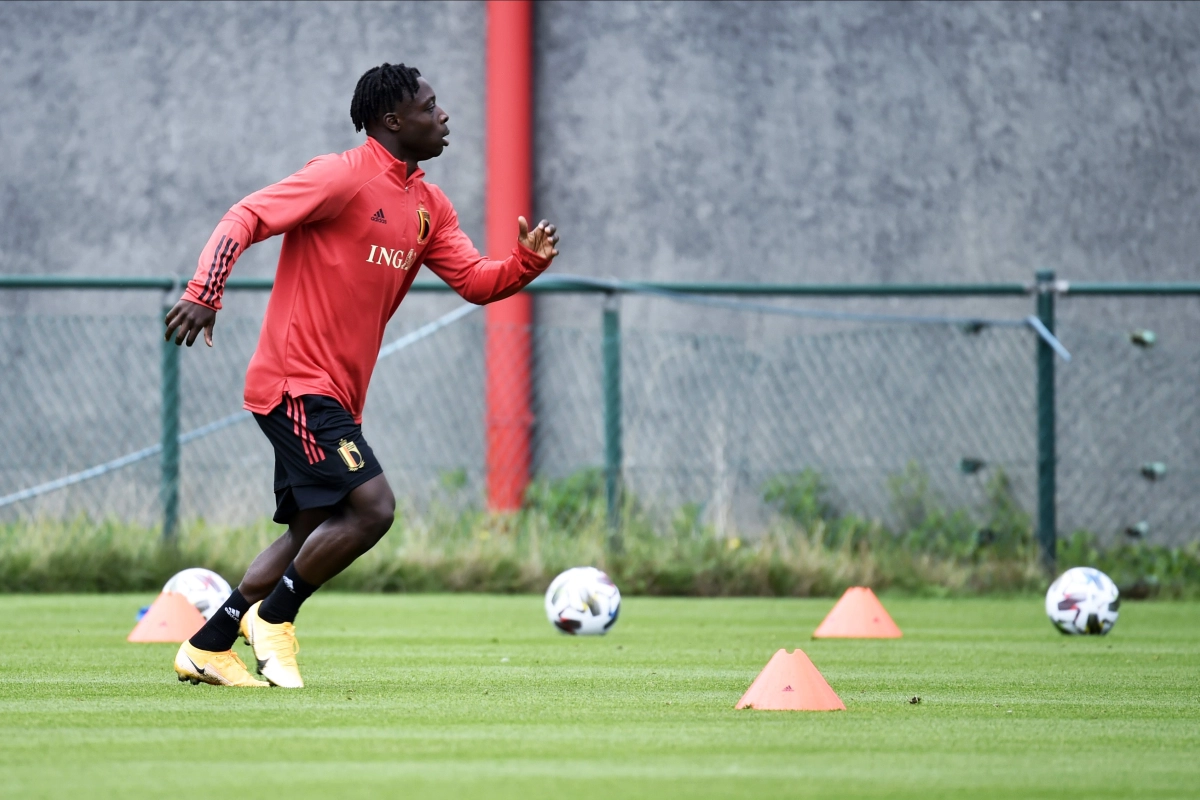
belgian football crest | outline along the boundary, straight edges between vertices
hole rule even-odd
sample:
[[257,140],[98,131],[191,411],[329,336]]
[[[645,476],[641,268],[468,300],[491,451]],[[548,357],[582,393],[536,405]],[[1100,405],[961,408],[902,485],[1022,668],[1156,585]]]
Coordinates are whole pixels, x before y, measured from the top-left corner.
[[417,244],[423,244],[429,235],[431,226],[431,219],[429,211],[422,204],[417,208],[418,222],[418,231]]
[[357,471],[364,466],[365,460],[354,442],[343,439],[339,441],[339,447],[337,451],[351,472]]

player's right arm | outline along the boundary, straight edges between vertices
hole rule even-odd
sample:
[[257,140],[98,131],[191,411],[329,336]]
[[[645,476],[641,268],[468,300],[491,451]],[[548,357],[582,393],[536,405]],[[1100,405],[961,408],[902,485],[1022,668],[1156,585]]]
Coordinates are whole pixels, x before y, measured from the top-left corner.
[[230,209],[214,230],[200,256],[196,270],[181,298],[167,314],[165,340],[175,339],[175,343],[191,346],[202,331],[207,345],[212,347],[212,331],[226,281],[237,259],[253,244],[305,224],[331,218],[337,215],[352,197],[360,184],[350,166],[337,154],[314,158],[304,168],[285,179],[248,196]]

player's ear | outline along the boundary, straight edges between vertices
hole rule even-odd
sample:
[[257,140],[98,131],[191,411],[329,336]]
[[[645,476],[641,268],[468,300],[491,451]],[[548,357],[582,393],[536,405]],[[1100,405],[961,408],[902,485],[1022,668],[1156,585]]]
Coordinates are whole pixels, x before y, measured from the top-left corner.
[[389,130],[395,132],[399,131],[403,126],[400,116],[393,112],[388,112],[383,116],[382,121],[383,125]]

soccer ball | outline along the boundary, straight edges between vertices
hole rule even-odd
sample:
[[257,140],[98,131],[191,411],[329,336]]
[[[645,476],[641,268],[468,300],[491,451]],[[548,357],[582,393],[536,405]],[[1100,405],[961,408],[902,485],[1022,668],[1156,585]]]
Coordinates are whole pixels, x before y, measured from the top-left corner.
[[202,568],[188,568],[172,576],[164,586],[162,591],[182,594],[207,620],[213,616],[232,592],[230,585],[218,574],[210,570]]
[[620,592],[608,575],[594,567],[578,567],[564,571],[553,580],[545,594],[545,611],[550,622],[561,631],[574,635],[603,635],[616,623],[620,608]]
[[1062,633],[1078,635],[1087,634],[1100,635],[1107,634],[1117,621],[1120,602],[1118,588],[1105,573],[1091,567],[1077,567],[1068,570],[1055,580],[1046,594],[1045,607],[1049,619]]

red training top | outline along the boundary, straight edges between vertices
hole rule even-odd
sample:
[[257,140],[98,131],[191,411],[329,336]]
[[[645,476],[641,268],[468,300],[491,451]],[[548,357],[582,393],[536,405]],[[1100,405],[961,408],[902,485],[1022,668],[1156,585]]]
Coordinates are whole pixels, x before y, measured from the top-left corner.
[[424,263],[466,300],[480,305],[514,295],[547,267],[550,261],[519,244],[504,262],[483,258],[460,228],[452,204],[438,187],[424,182],[422,169],[407,176],[407,167],[370,136],[363,145],[343,153],[316,157],[298,172],[241,200],[223,217],[200,256],[198,268],[182,297],[219,311],[225,282],[237,258],[252,244],[281,233],[284,239],[258,345],[247,369],[244,404],[249,411],[265,415],[281,402],[283,395],[319,394],[334,398],[359,421],[386,326]]

